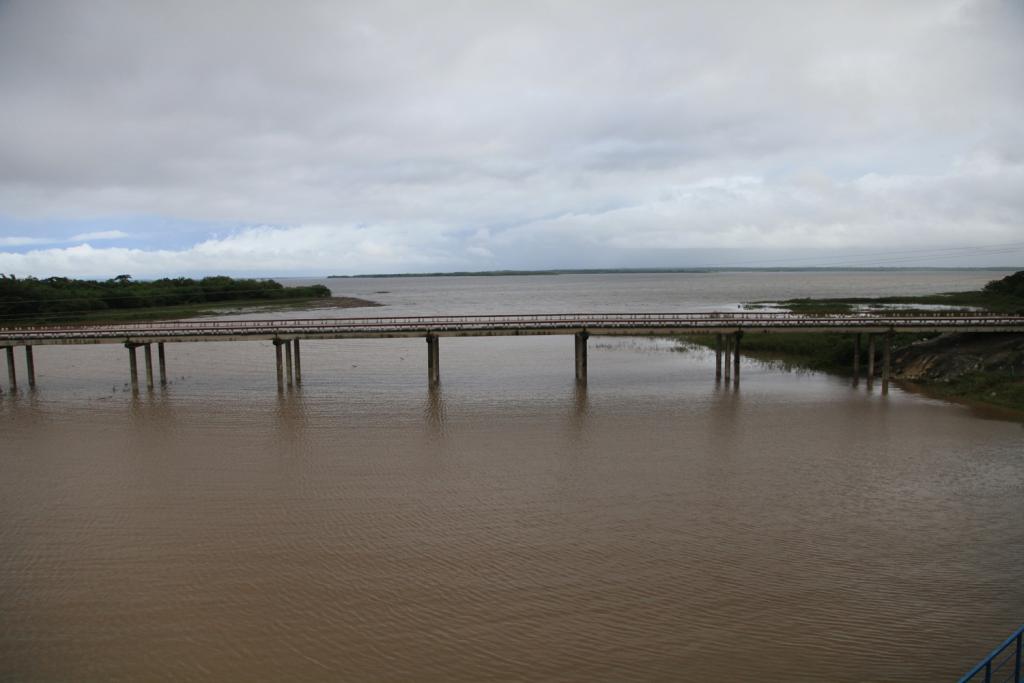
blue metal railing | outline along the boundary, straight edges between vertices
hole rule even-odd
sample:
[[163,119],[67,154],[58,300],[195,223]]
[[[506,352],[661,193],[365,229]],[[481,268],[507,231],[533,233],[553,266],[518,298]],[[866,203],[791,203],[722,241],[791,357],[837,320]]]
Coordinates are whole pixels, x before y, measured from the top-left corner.
[[961,678],[959,683],[974,683],[984,681],[984,683],[1020,683],[1022,672],[1022,639],[1024,639],[1024,624],[1019,629],[970,671]]

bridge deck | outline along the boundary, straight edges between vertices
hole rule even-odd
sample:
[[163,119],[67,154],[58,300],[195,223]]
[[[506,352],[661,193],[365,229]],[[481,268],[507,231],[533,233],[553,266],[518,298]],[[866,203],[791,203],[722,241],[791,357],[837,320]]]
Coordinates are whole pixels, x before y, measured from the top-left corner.
[[265,320],[158,321],[78,326],[33,326],[0,328],[0,346],[257,340],[302,338],[307,339],[376,338],[439,336],[569,335],[585,331],[592,335],[650,335],[744,333],[785,333],[806,332],[863,333],[949,331],[970,332],[1024,332],[1024,316],[930,314],[924,315],[804,315],[780,313],[713,313],[636,313],[552,314],[336,318]]

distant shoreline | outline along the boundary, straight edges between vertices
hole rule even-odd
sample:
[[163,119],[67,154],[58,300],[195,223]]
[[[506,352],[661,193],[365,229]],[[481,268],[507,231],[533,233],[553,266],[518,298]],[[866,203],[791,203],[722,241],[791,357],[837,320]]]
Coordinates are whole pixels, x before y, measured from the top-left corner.
[[1014,266],[958,267],[721,267],[586,269],[514,270],[470,271],[459,271],[416,273],[402,273],[342,275],[328,275],[327,279],[382,278],[451,277],[486,277],[560,275],[629,274],[695,274],[725,272],[884,272],[929,271],[973,271],[1012,272],[1020,269],[1020,265]]

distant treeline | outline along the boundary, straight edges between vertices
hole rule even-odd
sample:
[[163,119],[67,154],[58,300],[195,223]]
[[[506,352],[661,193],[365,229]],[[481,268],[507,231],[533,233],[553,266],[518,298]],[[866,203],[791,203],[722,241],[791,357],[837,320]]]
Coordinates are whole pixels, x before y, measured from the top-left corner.
[[[407,278],[430,277],[489,277],[512,276],[619,274],[698,274],[722,272],[881,272],[904,271],[950,271],[965,270],[965,268],[932,267],[762,267],[694,267],[690,268],[630,268],[608,269],[604,268],[590,269],[518,270],[465,271],[411,273],[386,273],[347,275],[329,275],[328,278]],[[1009,267],[979,267],[966,270],[976,270],[1003,271],[1013,269]]]
[[491,277],[514,276],[559,275],[624,274],[651,273],[700,273],[713,272],[708,269],[672,269],[658,268],[656,269],[570,269],[548,270],[508,270],[439,272],[343,275],[329,275],[328,278],[405,278],[428,277]]
[[1024,271],[1020,271],[999,280],[991,281],[984,286],[983,292],[992,295],[1018,298],[1024,302]]
[[82,280],[59,277],[40,279],[30,277],[21,279],[0,274],[0,320],[10,320],[55,317],[72,317],[76,314],[113,310],[150,308],[179,305],[242,300],[270,300],[329,297],[331,293],[328,288],[322,285],[287,287],[273,280],[237,279],[225,276],[206,277],[199,280],[187,278],[167,278],[150,281],[135,281],[128,275],[121,275],[105,281]]

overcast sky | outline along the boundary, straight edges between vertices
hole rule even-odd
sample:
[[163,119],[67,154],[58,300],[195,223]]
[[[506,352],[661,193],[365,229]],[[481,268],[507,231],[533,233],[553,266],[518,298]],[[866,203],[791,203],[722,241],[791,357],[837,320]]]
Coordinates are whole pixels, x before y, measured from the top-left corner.
[[525,268],[729,265],[1018,265],[1024,262],[1024,6],[1020,0],[927,0],[752,2],[529,2],[341,2],[0,0],[0,273],[112,277],[212,273],[277,275]]

